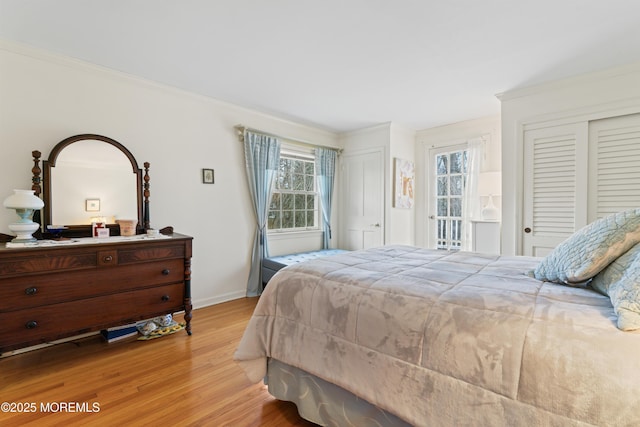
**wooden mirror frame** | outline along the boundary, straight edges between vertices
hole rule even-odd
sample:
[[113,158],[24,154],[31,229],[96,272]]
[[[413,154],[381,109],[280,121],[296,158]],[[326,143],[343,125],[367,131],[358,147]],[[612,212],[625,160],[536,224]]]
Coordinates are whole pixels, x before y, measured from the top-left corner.
[[[42,220],[41,229],[44,235],[48,235],[46,225],[51,225],[52,211],[51,202],[52,198],[51,189],[51,168],[55,167],[58,156],[64,148],[76,142],[86,140],[98,140],[110,144],[122,152],[130,161],[133,172],[136,176],[137,208],[138,218],[137,233],[144,232],[150,228],[149,213],[149,183],[150,179],[148,174],[150,163],[144,162],[144,177],[135,158],[125,146],[111,138],[95,134],[81,134],[67,138],[60,142],[52,149],[48,160],[43,160],[41,170],[39,164],[41,154],[38,150],[32,152],[34,164],[33,169],[32,188],[39,197],[41,192],[44,203],[42,211]],[[91,236],[91,225],[62,224],[69,228],[62,234],[69,237],[82,237]],[[119,234],[119,228],[117,224],[106,225],[111,229],[110,234],[115,235]],[[43,176],[42,181],[40,177],[41,171]]]

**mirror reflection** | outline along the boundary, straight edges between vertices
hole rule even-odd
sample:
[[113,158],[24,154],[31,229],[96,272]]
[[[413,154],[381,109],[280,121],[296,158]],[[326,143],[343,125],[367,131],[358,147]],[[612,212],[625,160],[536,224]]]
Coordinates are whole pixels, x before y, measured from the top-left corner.
[[65,225],[82,225],[97,221],[113,224],[118,219],[138,219],[138,176],[133,172],[130,160],[120,149],[104,141],[88,139],[77,141],[67,146],[59,153],[50,175],[51,191],[51,211],[50,224]]

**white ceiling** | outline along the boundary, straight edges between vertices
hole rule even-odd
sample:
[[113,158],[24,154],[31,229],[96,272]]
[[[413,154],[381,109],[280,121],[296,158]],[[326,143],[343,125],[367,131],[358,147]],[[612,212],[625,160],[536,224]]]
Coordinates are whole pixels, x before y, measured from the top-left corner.
[[640,61],[640,0],[317,0],[0,0],[0,37],[44,49],[288,119],[340,132],[392,121],[417,130],[498,113],[500,105],[494,94],[547,81]]

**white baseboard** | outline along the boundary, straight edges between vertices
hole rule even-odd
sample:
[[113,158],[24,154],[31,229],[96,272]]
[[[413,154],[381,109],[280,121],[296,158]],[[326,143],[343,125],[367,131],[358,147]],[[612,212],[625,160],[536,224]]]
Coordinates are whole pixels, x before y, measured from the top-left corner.
[[194,300],[192,303],[194,309],[201,308],[217,304],[229,301],[246,297],[246,291],[242,290],[243,291],[236,291],[221,295],[209,298]]

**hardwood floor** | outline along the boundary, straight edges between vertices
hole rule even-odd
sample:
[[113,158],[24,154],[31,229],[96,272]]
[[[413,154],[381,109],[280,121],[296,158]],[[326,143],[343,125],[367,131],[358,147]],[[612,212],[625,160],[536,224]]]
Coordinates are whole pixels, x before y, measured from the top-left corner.
[[[184,331],[150,341],[130,341],[107,344],[97,336],[0,359],[0,402],[14,402],[11,408],[22,413],[0,411],[0,426],[90,425],[129,426],[135,425],[172,426],[314,426],[299,417],[295,404],[274,400],[262,383],[252,385],[232,358],[245,326],[257,302],[257,298],[245,298],[193,311],[193,334],[190,338]],[[67,402],[79,405],[66,411],[61,410]]]

